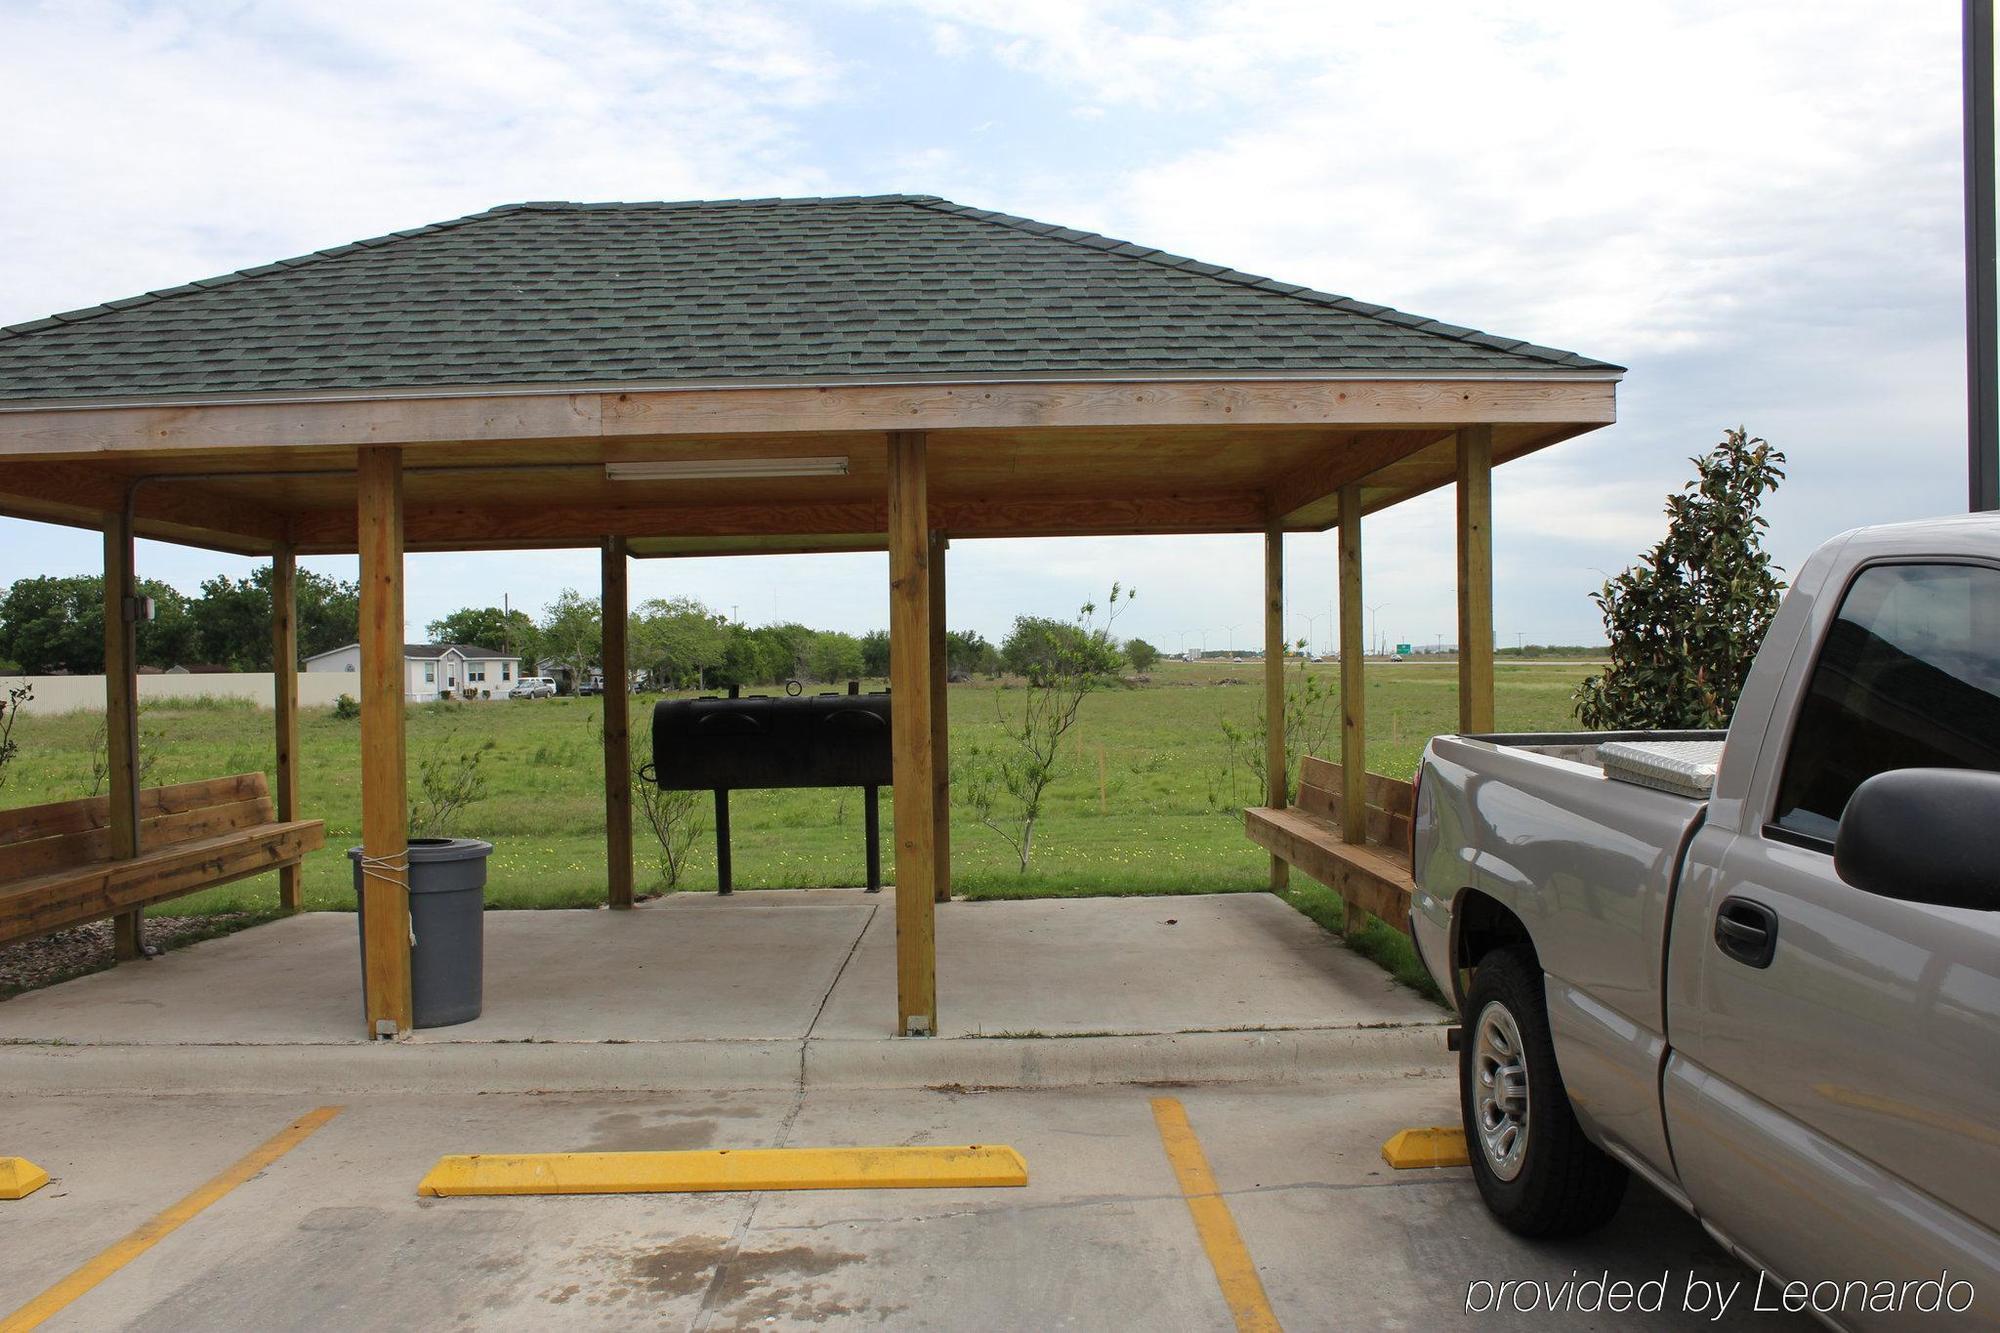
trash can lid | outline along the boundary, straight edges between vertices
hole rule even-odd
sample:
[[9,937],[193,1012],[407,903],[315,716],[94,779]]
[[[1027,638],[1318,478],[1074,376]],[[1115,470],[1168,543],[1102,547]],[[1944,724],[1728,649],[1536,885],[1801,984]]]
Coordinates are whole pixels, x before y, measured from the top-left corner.
[[[483,859],[493,852],[493,844],[483,840],[467,838],[410,838],[407,842],[407,858],[411,863],[430,862],[444,862]],[[361,860],[363,849],[356,845],[347,850],[348,859],[357,863]]]

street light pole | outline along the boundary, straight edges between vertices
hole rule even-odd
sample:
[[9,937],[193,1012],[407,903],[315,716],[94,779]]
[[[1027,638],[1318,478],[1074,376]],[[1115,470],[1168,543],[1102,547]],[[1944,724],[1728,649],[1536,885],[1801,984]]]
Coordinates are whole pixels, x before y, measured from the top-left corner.
[[1996,268],[1995,245],[1994,0],[1963,0],[1963,110],[1968,398],[1968,474],[1969,508],[1975,512],[2000,509],[2000,331],[1996,330]]
[[1370,638],[1377,656],[1383,656],[1379,632],[1378,615],[1380,610],[1384,608],[1387,604],[1377,604],[1367,608],[1370,615]]

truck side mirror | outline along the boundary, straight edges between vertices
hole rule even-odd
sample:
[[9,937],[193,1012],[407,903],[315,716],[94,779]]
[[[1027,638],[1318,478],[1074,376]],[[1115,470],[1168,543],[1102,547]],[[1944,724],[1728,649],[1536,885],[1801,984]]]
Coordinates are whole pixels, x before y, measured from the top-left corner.
[[1977,910],[2000,910],[2000,772],[1964,769],[1914,768],[1887,771],[1859,784],[1842,814],[1834,850],[1834,867],[1842,880],[1859,890],[1898,900]]

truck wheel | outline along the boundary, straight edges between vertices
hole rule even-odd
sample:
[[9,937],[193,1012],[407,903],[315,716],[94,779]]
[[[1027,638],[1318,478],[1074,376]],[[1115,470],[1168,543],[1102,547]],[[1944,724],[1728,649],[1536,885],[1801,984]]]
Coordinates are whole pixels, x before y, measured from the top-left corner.
[[1529,1238],[1576,1235],[1602,1225],[1617,1211],[1627,1184],[1628,1170],[1586,1139],[1570,1105],[1553,1050],[1540,971],[1528,950],[1508,947],[1481,958],[1467,996],[1468,1023],[1460,1050],[1461,1110],[1471,1169],[1486,1206],[1507,1229]]

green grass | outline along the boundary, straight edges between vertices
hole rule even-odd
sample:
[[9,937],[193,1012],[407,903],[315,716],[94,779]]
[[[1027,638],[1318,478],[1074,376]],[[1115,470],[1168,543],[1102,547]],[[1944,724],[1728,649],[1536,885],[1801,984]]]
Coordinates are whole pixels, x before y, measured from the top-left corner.
[[[1147,687],[1106,689],[1087,698],[1060,777],[1049,792],[1031,869],[1021,874],[1009,845],[958,810],[952,824],[955,888],[973,899],[1230,892],[1263,889],[1268,859],[1245,836],[1239,809],[1257,799],[1252,775],[1233,766],[1220,723],[1253,724],[1261,692],[1259,664],[1158,665]],[[491,795],[464,814],[453,831],[494,841],[487,900],[496,908],[583,907],[603,902],[605,893],[599,700],[557,699],[411,707],[408,726],[410,765],[455,736],[459,747],[494,741],[484,761]],[[860,792],[802,790],[734,793],[735,874],[738,888],[780,888],[857,884],[864,877]],[[343,853],[359,836],[359,724],[313,708],[301,718],[302,809],[327,823],[327,846],[306,861],[306,905],[319,910],[352,907],[351,868]],[[140,722],[149,785],[271,768],[271,715],[245,704],[176,701],[147,707]],[[1411,774],[1428,737],[1456,726],[1456,667],[1451,664],[1381,664],[1368,667],[1369,767],[1395,776]],[[13,806],[88,795],[101,719],[91,714],[39,715],[29,712],[15,730],[21,753],[6,770],[0,803]],[[1573,728],[1569,697],[1586,668],[1504,663],[1498,667],[1498,724],[1505,730]],[[1000,741],[995,710],[1016,705],[1015,691],[981,682],[949,689],[954,750]],[[275,897],[275,876],[214,888],[175,903],[175,914],[268,909]],[[1396,931],[1362,937],[1360,948],[1415,985],[1422,973]],[[1334,897],[1298,876],[1292,904],[1324,924],[1338,924]],[[684,889],[714,888],[713,842],[704,834]],[[648,832],[641,826],[637,851],[641,888],[656,887]],[[649,697],[633,700],[635,748],[647,745]],[[892,801],[883,793],[884,844],[891,847]]]

